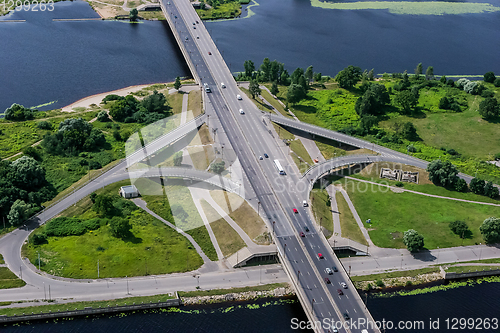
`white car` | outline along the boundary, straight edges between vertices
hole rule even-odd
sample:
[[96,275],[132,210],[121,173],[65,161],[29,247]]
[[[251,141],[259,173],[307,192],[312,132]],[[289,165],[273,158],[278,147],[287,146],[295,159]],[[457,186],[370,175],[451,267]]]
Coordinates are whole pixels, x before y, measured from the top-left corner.
[[240,96],[238,93],[237,98],[238,100],[242,100],[241,94]]
[[243,109],[239,109],[239,113],[241,114],[245,114],[244,110]]
[[223,83],[221,83],[221,88],[226,88],[225,84]]
[[348,288],[347,284],[344,282],[342,282],[340,283],[343,288],[346,289]]

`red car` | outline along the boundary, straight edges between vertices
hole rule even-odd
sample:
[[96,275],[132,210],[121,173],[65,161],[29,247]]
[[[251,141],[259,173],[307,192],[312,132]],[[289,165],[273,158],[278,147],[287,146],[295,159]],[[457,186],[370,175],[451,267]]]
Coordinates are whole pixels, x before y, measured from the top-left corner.
[[341,289],[337,289],[337,291],[339,295],[343,295],[344,294],[342,290]]
[[295,208],[293,208],[293,212],[296,213],[298,213],[298,210]]
[[330,284],[331,283],[328,277],[325,277],[324,279],[327,284]]
[[318,257],[319,259],[323,259],[324,258],[322,254],[320,253],[318,253]]
[[211,55],[211,52],[209,50],[208,55]]
[[302,237],[306,237],[305,236],[304,232],[300,232],[300,236]]

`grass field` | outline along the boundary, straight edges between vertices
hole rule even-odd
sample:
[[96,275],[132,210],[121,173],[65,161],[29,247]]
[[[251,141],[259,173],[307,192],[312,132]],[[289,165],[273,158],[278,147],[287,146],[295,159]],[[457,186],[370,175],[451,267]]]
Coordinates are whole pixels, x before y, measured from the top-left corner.
[[292,149],[291,155],[295,163],[299,169],[301,173],[305,172],[308,168],[314,164],[310,156],[301,141],[297,139],[297,140],[290,141],[289,146],[290,144],[291,151]]
[[6,267],[0,267],[0,289],[17,288],[25,286],[26,284],[23,280],[19,279],[15,274]]
[[336,191],[336,199],[339,213],[339,217],[341,228],[341,233],[342,237],[347,238],[362,244],[367,245],[368,244],[359,227],[345,199],[340,191]]
[[238,17],[241,13],[241,6],[239,1],[231,1],[231,2],[220,4],[216,9],[210,8],[212,9],[196,9],[196,13],[197,12],[201,19],[205,20],[226,19]]
[[258,244],[270,244],[266,236],[265,238],[265,233],[267,233],[267,229],[263,220],[258,216],[256,211],[246,202],[240,197],[235,194],[226,192],[221,190],[214,190],[209,193],[216,202],[245,232],[252,240]]
[[[203,262],[196,251],[186,238],[142,210],[133,212],[129,222],[132,226],[131,235],[123,239],[112,237],[108,226],[103,226],[96,230],[88,232],[80,236],[54,237],[49,237],[48,244],[36,246],[31,244],[23,246],[23,255],[27,256],[33,264],[37,266],[37,251],[40,252],[42,270],[54,275],[72,278],[87,279],[97,279],[97,263],[99,259],[100,278],[134,276],[139,276],[191,271],[201,266]],[[36,232],[43,232],[43,226]]]
[[160,294],[162,295],[147,296],[131,297],[99,301],[93,301],[75,302],[56,304],[46,304],[35,306],[23,307],[1,308],[0,311],[0,315],[10,316],[32,313],[65,311],[68,310],[76,310],[74,309],[82,310],[88,307],[99,308],[106,308],[109,306],[115,306],[130,305],[134,303],[139,304],[143,302],[146,303],[155,302],[162,302],[175,298],[167,294]]
[[[404,248],[402,239],[404,231],[413,228],[424,236],[425,248],[430,249],[450,247],[464,245],[472,245],[484,242],[478,228],[486,218],[492,216],[500,216],[500,207],[461,202],[429,197],[411,193],[395,193],[384,187],[361,184],[359,187],[350,180],[345,180],[345,187],[362,221],[370,218],[372,222],[370,237],[376,245],[381,247]],[[472,238],[463,240],[450,231],[448,224],[455,220],[462,220],[467,223],[472,233]]]
[[285,111],[284,107],[266,90],[262,89],[261,94],[262,97],[268,102],[282,115],[288,117],[292,117],[289,112]]
[[500,266],[490,265],[492,266],[484,265],[473,265],[469,266],[452,266],[445,269],[446,272],[462,273],[466,273],[480,271],[499,270]]
[[[190,115],[194,118],[201,114],[203,105],[202,104],[202,100],[201,91],[197,90],[194,90],[189,92],[188,99],[188,103],[187,110],[193,112]],[[189,115],[188,116],[187,121],[191,120]]]
[[365,275],[355,276],[351,276],[351,281],[370,281],[402,277],[410,276],[413,277],[421,274],[425,274],[432,273],[440,271],[439,267],[429,267],[415,270],[395,271],[377,274]]
[[204,200],[201,200],[201,204],[216,238],[222,252],[225,257],[228,257],[242,248],[245,247],[245,243],[238,234],[215,210],[209,203]]
[[320,189],[316,187],[311,192],[310,197],[311,209],[313,213],[316,223],[322,227],[323,232],[328,239],[333,233],[333,218],[332,214],[331,207],[328,202],[329,195],[325,189]]

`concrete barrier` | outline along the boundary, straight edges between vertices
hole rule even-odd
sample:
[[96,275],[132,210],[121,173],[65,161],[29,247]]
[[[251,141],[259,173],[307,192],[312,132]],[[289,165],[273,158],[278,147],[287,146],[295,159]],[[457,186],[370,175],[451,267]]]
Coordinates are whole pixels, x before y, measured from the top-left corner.
[[445,280],[446,279],[459,279],[476,277],[487,276],[500,275],[500,269],[496,269],[492,270],[483,270],[471,271],[462,273],[452,272],[444,272],[443,276]]

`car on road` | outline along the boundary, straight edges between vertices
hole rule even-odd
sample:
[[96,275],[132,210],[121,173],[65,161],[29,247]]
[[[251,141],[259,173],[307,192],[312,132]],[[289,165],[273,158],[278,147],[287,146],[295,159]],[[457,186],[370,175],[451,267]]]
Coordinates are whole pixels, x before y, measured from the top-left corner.
[[336,327],[332,327],[332,333],[338,333],[338,329]]
[[348,313],[347,312],[343,313],[343,315],[344,319],[349,320],[350,318]]
[[314,161],[313,159],[314,163],[318,163],[319,162],[318,159],[314,159]]
[[323,259],[324,258],[322,254],[320,253],[317,254],[318,258],[319,259]]
[[296,215],[298,212],[299,211],[295,208],[293,208],[293,211]]
[[193,26],[194,25],[197,23],[193,22]]
[[199,36],[195,37],[198,39],[199,39]]
[[306,237],[305,236],[304,232],[300,232],[300,236],[302,237]]
[[303,200],[303,207],[307,207],[308,205],[307,201],[305,200]]
[[269,158],[269,155],[266,153],[264,153],[264,157],[267,158]]
[[188,40],[188,37],[186,35],[185,40]]
[[333,272],[328,266],[325,270],[327,274],[332,275],[333,273]]
[[338,270],[336,266],[332,267],[332,268],[334,272],[338,272]]
[[[239,109],[239,113],[241,114],[245,114],[244,110],[243,109]],[[263,156],[259,156],[261,157]],[[261,158],[261,159],[262,159],[263,158]]]
[[200,22],[196,21],[197,24]]
[[306,226],[304,226],[304,230],[307,232],[309,232],[309,228]]
[[237,98],[238,100],[242,100],[241,94],[240,96],[238,93]]
[[261,156],[259,156],[259,160],[263,160],[263,157]]
[[175,19],[177,19],[177,16],[174,16]]
[[221,88],[226,88],[226,86],[222,81],[221,84]]
[[193,26],[193,29],[196,29],[196,26]]
[[347,284],[344,282],[342,282],[340,283],[343,288],[346,289],[348,288]]
[[211,55],[211,53],[212,52],[208,51],[208,55]]
[[324,278],[324,279],[327,284],[330,284],[331,282],[329,278],[327,277]]
[[343,289],[337,289],[337,291],[339,295],[343,295],[344,294],[342,290]]

